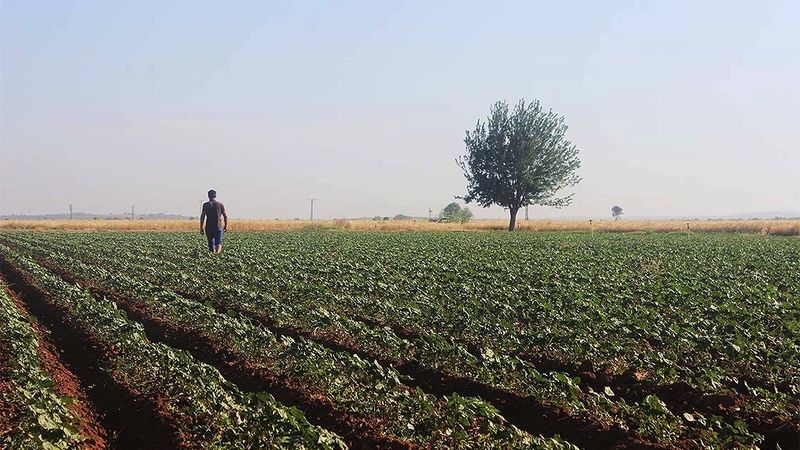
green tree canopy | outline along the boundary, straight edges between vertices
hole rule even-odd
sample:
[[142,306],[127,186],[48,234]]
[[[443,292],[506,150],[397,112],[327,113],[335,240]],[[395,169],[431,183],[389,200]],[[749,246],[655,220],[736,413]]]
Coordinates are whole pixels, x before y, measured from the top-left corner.
[[464,223],[469,221],[473,216],[472,212],[466,207],[462,208],[459,204],[455,202],[451,202],[441,211],[440,215],[442,219],[447,222],[456,223]]
[[551,110],[545,111],[537,100],[530,103],[520,100],[511,112],[507,103],[502,101],[493,104],[485,123],[479,119],[474,130],[466,132],[465,142],[467,154],[458,158],[457,162],[463,171],[468,183],[466,196],[461,197],[468,203],[475,202],[483,207],[496,204],[510,211],[509,231],[514,231],[518,209],[530,205],[562,207],[571,203],[572,194],[561,197],[555,196],[559,190],[576,184],[581,180],[576,172],[580,165],[577,147],[564,137],[567,130],[564,118]]

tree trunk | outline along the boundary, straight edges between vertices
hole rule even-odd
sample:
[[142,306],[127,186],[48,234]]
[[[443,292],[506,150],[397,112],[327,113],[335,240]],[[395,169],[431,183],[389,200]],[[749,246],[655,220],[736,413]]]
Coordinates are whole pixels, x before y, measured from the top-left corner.
[[515,230],[516,220],[517,215],[519,208],[512,208],[508,211],[510,211],[510,218],[508,230],[510,232]]

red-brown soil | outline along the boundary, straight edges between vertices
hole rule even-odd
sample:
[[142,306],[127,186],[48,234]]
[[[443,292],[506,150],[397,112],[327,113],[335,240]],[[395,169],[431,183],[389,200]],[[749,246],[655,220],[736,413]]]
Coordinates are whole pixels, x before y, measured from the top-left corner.
[[[572,363],[551,355],[537,354],[517,354],[519,358],[531,363],[541,372],[563,372],[572,377],[578,376],[583,380],[582,387],[588,392],[588,387],[601,392],[606,385],[613,390],[615,395],[632,403],[640,402],[649,395],[655,395],[665,403],[674,414],[698,412],[708,416],[720,416],[731,422],[738,420],[745,422],[749,429],[765,436],[762,448],[775,448],[775,444],[780,444],[782,448],[800,448],[800,424],[794,423],[776,413],[742,414],[741,409],[749,400],[747,395],[741,393],[731,394],[712,394],[703,392],[683,382],[666,385],[658,385],[642,377],[639,372],[632,370],[619,374],[595,369],[591,361],[585,361],[579,364]],[[414,329],[383,323],[359,316],[359,320],[374,326],[388,326],[397,335],[406,339],[415,339],[421,337]],[[477,358],[482,358],[481,351],[477,346],[466,344],[468,351]]]
[[[443,372],[423,367],[416,363],[391,360],[366,350],[344,336],[323,334],[318,332],[280,326],[264,316],[239,309],[239,311],[279,335],[309,339],[334,350],[356,354],[363,359],[376,360],[384,366],[392,365],[398,372],[413,378],[405,383],[436,395],[448,395],[455,393],[466,396],[477,396],[493,403],[511,423],[533,434],[550,435],[558,434],[563,438],[583,448],[659,448],[660,445],[613,426],[609,426],[574,417],[561,411],[539,405],[535,399],[523,397],[467,379],[451,376]],[[549,356],[518,355],[543,372],[559,371],[584,379],[583,389],[590,387],[601,392],[605,386],[610,386],[617,395],[631,402],[642,401],[647,395],[654,394],[667,404],[674,413],[691,412],[722,416],[730,421],[743,420],[751,430],[766,436],[761,448],[775,448],[775,443],[785,448],[800,448],[800,426],[774,413],[742,414],[739,409],[748,399],[743,394],[710,394],[701,392],[684,383],[660,386],[638,378],[633,371],[616,376],[607,372],[597,371],[587,362],[577,365]],[[419,334],[410,328],[389,326],[395,334],[406,339],[419,338]],[[178,292],[181,296],[205,303],[207,299],[183,292]],[[360,321],[373,326],[386,326],[377,322],[359,317]],[[472,346],[467,349],[479,359],[482,355],[477,347]],[[697,446],[691,442],[678,442],[678,447],[693,448]]]
[[337,433],[344,438],[350,448],[357,449],[410,449],[414,446],[395,437],[383,435],[379,430],[382,419],[374,417],[355,416],[344,411],[317,389],[295,380],[279,376],[262,367],[255,367],[216,343],[211,339],[195,330],[164,321],[150,313],[147,307],[135,299],[97,286],[85,280],[83,282],[98,294],[111,299],[132,318],[144,326],[148,339],[190,352],[197,359],[215,367],[229,380],[245,392],[268,392],[281,402],[288,405],[294,405],[303,411],[309,421]]
[[[410,363],[396,363],[363,351],[351,342],[297,330],[277,327],[260,317],[252,317],[279,335],[308,338],[334,350],[358,354],[365,359],[375,359],[384,364],[394,364],[398,371],[412,378],[408,384],[436,395],[449,395],[455,392],[465,396],[477,396],[492,402],[510,422],[531,433],[552,436],[557,434],[568,441],[587,449],[662,449],[667,447],[646,440],[615,425],[603,424],[570,415],[558,409],[539,404],[537,400],[496,389],[467,379],[454,377]],[[265,390],[272,393],[278,400],[300,406],[311,420],[346,437],[349,443],[360,449],[364,438],[374,440],[379,435],[369,423],[380,418],[358,419],[335,411],[335,405],[331,404],[331,415],[324,411],[322,405],[308,404],[307,398],[325,399],[324,395],[309,388],[278,377],[262,369],[255,369],[222,348],[218,348],[206,337],[193,330],[164,322],[153,316],[137,299],[107,289],[90,280],[80,279],[67,271],[56,267],[42,259],[41,264],[71,282],[81,283],[94,291],[97,295],[112,299],[133,318],[144,325],[149,339],[191,352],[196,358],[218,368],[224,376],[248,391]],[[353,435],[353,430],[359,431],[373,429],[367,436]],[[345,426],[330,419],[337,416],[346,422]],[[695,448],[691,443],[685,443],[682,448]],[[385,445],[391,446],[395,444],[391,438]],[[367,448],[373,447],[377,442],[368,442]]]
[[8,347],[2,342],[0,342],[0,437],[12,431],[18,412],[15,405],[9,401],[9,396],[13,389],[12,382],[11,354]]
[[111,374],[101,366],[107,351],[96,337],[72,326],[69,311],[50,300],[48,295],[36,287],[32,279],[0,257],[0,268],[4,277],[11,283],[11,287],[28,311],[48,333],[53,344],[59,349],[65,365],[79,379],[79,384],[86,387],[85,391],[90,404],[97,410],[101,426],[106,430],[108,447],[123,450],[151,449],[156,450],[172,450],[189,447],[178,439],[179,425],[169,423],[154,399],[137,398],[134,392],[116,381]]
[[[83,387],[78,379],[63,363],[59,351],[51,340],[48,332],[35,321],[31,321],[33,330],[37,338],[39,356],[43,367],[50,375],[54,383],[54,390],[58,395],[70,397],[76,400],[68,409],[78,418],[78,427],[83,438],[80,448],[87,450],[106,449],[107,445],[106,431],[100,423],[96,412],[90,402]],[[22,302],[14,292],[7,290],[8,294],[21,313],[26,317],[30,317]]]
[[[363,349],[343,336],[331,336],[305,330],[278,326],[268,318],[241,311],[277,334],[309,339],[334,350],[356,354],[365,359],[378,361],[384,365],[392,365],[401,373],[413,378],[405,383],[437,395],[448,395],[454,393],[467,396],[477,396],[493,403],[510,422],[533,434],[552,435],[556,434],[584,448],[660,448],[660,445],[644,440],[632,433],[618,428],[574,417],[556,409],[537,404],[535,399],[523,397],[466,379],[456,377],[409,362],[388,360]],[[581,377],[585,387],[590,386],[597,390],[609,385],[622,398],[628,401],[639,401],[650,394],[655,394],[676,413],[697,411],[705,414],[722,416],[729,420],[742,420],[753,430],[766,436],[765,448],[773,448],[775,443],[780,443],[783,448],[800,448],[796,442],[800,433],[800,427],[775,414],[747,415],[740,413],[739,408],[748,399],[743,395],[720,395],[706,394],[681,383],[665,386],[659,386],[637,378],[634,373],[616,375],[594,369],[589,361],[578,365],[545,355],[517,355],[531,362],[541,371],[558,371]],[[87,282],[75,278],[72,274],[55,267],[45,259],[36,257],[44,266],[73,282]],[[388,325],[399,336],[410,340],[419,336],[415,330]],[[375,326],[387,325],[361,317],[356,319]],[[196,296],[178,293],[183,296],[198,301],[206,300]],[[469,347],[472,353],[480,358],[480,349]],[[102,294],[111,294],[98,286],[93,286]],[[691,442],[680,444],[687,448],[695,447]]]

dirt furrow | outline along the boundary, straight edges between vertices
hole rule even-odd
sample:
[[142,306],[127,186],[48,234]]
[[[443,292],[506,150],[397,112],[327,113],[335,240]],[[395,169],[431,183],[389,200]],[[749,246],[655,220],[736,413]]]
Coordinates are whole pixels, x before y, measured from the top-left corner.
[[[455,393],[465,396],[476,396],[493,403],[511,423],[531,433],[546,435],[557,433],[563,438],[584,448],[607,448],[611,445],[642,447],[657,445],[637,438],[629,432],[616,428],[595,424],[586,430],[587,422],[551,408],[537,406],[536,399],[524,397],[465,378],[457,377],[410,362],[396,361],[366,350],[339,334],[328,334],[278,325],[267,317],[236,309],[240,313],[279,335],[305,338],[337,351],[349,352],[364,359],[375,360],[385,366],[391,365],[402,374],[412,378],[405,383],[436,395],[448,395]],[[710,416],[718,415],[731,422],[742,420],[752,430],[765,436],[764,448],[775,448],[775,444],[781,444],[783,448],[800,448],[800,426],[774,413],[746,414],[740,412],[740,408],[748,400],[745,395],[717,394],[704,393],[684,383],[661,385],[639,380],[634,370],[618,376],[594,370],[589,362],[576,365],[549,356],[516,355],[532,364],[541,372],[563,372],[572,377],[579,376],[584,381],[583,387],[591,386],[594,390],[602,392],[605,386],[611,387],[615,394],[629,402],[640,402],[650,394],[656,395],[669,406],[672,413],[695,412]],[[421,336],[412,329],[382,324],[376,321],[360,317],[356,319],[374,327],[388,326],[398,336],[405,339],[417,339]],[[209,299],[184,292],[177,292],[181,296],[204,303]],[[467,350],[478,358],[482,358],[480,348],[470,345]],[[540,422],[548,424],[536,426]]]
[[86,333],[71,325],[70,312],[49,299],[48,295],[36,287],[33,280],[5,260],[0,260],[0,270],[27,311],[37,320],[59,350],[66,365],[77,378],[80,385],[85,386],[88,402],[96,408],[102,428],[106,430],[108,447],[122,450],[153,449],[173,450],[181,447],[177,437],[177,431],[159,412],[159,407],[152,400],[137,398],[125,387],[117,383],[112,376],[98,364],[104,359],[106,350],[95,336]]
[[341,335],[322,333],[300,329],[279,326],[262,316],[240,311],[241,313],[277,334],[297,338],[301,337],[310,340],[333,350],[355,354],[365,360],[375,360],[385,367],[392,366],[401,374],[407,377],[404,383],[410,386],[438,396],[448,396],[456,393],[462,396],[479,397],[493,404],[509,422],[534,435],[552,436],[557,434],[568,441],[586,449],[625,448],[661,448],[660,446],[641,439],[617,426],[598,423],[570,415],[556,408],[542,405],[536,398],[519,395],[483,384],[466,378],[453,376],[443,372],[425,367],[415,362],[402,362],[393,360],[366,350]]
[[[510,422],[533,434],[549,435],[557,434],[569,441],[586,448],[606,448],[610,445],[637,446],[657,445],[640,439],[628,431],[577,418],[556,409],[542,406],[534,399],[521,396],[468,379],[457,377],[410,362],[395,361],[366,350],[339,334],[329,334],[281,326],[262,315],[240,310],[242,314],[258,322],[278,335],[307,338],[333,350],[351,353],[368,360],[376,360],[384,366],[392,365],[402,374],[412,378],[406,384],[436,395],[455,394],[480,397],[494,404]],[[669,385],[659,385],[640,379],[634,371],[617,375],[595,370],[589,362],[578,365],[545,355],[517,355],[543,372],[557,371],[582,378],[584,387],[589,386],[600,392],[606,386],[611,387],[617,396],[631,402],[639,402],[652,393],[667,404],[673,413],[698,412],[708,416],[719,415],[731,422],[742,419],[751,430],[766,436],[765,444],[772,447],[774,443],[794,444],[800,434],[800,426],[774,413],[744,414],[739,410],[748,398],[743,395],[718,395],[703,393],[684,383]],[[400,337],[408,339],[419,338],[419,334],[412,329],[385,324],[361,317],[355,319],[372,326],[387,326]],[[176,292],[184,297],[204,303],[208,299],[185,292]],[[475,357],[481,358],[481,350],[474,346],[466,346]],[[41,264],[50,264],[51,270],[58,271],[46,259],[38,257]],[[74,278],[71,274],[62,271],[61,275]]]
[[13,389],[12,382],[13,371],[10,365],[11,357],[11,353],[8,347],[2,342],[0,342],[0,437],[12,431],[18,415],[18,411],[15,405],[8,400]]
[[[35,321],[31,321],[31,326],[37,339],[39,356],[43,367],[50,375],[55,385],[53,390],[59,395],[69,397],[77,400],[67,408],[78,418],[78,427],[84,440],[80,443],[80,448],[86,450],[104,449],[108,447],[107,432],[100,422],[97,412],[86,394],[86,389],[78,378],[64,363],[62,354],[53,341],[50,333]],[[9,289],[7,293],[21,313],[26,317],[31,316],[24,303],[17,294]]]
[[64,270],[53,267],[50,263],[39,257],[34,258],[46,268],[69,282],[78,283],[88,288],[96,295],[112,300],[134,320],[142,324],[149,340],[166,344],[171,347],[187,351],[198,360],[215,367],[228,379],[247,392],[267,392],[283,403],[296,406],[303,410],[310,422],[336,432],[345,438],[351,448],[360,449],[407,449],[415,447],[408,443],[386,436],[382,436],[368,420],[353,416],[336,408],[335,404],[326,398],[324,394],[312,388],[277,375],[259,367],[254,367],[226,350],[219,348],[212,340],[193,329],[185,328],[163,321],[151,314],[147,307],[134,298],[103,288],[91,281],[78,278]]
[[[571,363],[552,356],[525,354],[514,355],[530,363],[541,372],[561,372],[573,377],[580,377],[582,381],[582,388],[588,392],[588,386],[601,393],[606,386],[611,388],[616,396],[630,403],[642,402],[649,395],[654,395],[664,402],[674,414],[690,413],[697,412],[707,416],[720,416],[731,423],[738,420],[745,422],[749,429],[765,436],[764,448],[774,448],[776,443],[781,444],[785,448],[800,448],[800,424],[794,423],[776,413],[745,414],[741,412],[742,407],[749,401],[748,396],[742,393],[730,394],[710,394],[697,389],[684,382],[679,382],[667,385],[661,385],[642,378],[643,374],[630,370],[622,374],[615,374],[596,370],[589,360],[579,364]],[[387,326],[397,335],[406,339],[420,338],[419,333],[412,329],[365,318],[359,317],[358,320],[379,327]],[[469,343],[461,342],[474,357],[481,359],[482,355],[480,348]]]
[[[428,393],[441,396],[455,394],[479,397],[492,403],[510,423],[535,435],[552,436],[557,435],[583,448],[592,449],[622,448],[627,449],[661,449],[667,447],[646,440],[618,426],[605,424],[570,415],[558,409],[540,404],[536,398],[517,395],[460,377],[455,377],[411,363],[397,363],[366,351],[338,336],[330,336],[278,326],[263,317],[242,312],[277,335],[309,339],[333,350],[355,354],[367,360],[375,360],[386,366],[393,365],[400,373],[409,377],[407,385],[419,388]],[[40,257],[35,257],[39,263],[68,281],[86,286],[96,294],[113,300],[133,318],[144,325],[149,339],[189,351],[197,358],[219,369],[224,376],[246,390],[254,391],[263,390],[271,392],[278,400],[301,406],[311,420],[344,436],[352,442],[360,445],[363,441],[374,437],[354,435],[351,426],[357,431],[369,428],[367,423],[359,423],[359,419],[343,416],[331,405],[329,414],[319,402],[308,405],[307,396],[308,388],[291,384],[289,380],[281,379],[265,371],[250,367],[243,361],[223,349],[208,350],[215,347],[208,339],[193,330],[181,328],[152,317],[144,306],[134,298],[108,289],[91,280],[82,279]],[[346,421],[346,428],[330,420],[337,415]],[[296,390],[304,394],[298,397]],[[688,442],[686,448],[694,448]],[[385,445],[397,444],[390,441]]]

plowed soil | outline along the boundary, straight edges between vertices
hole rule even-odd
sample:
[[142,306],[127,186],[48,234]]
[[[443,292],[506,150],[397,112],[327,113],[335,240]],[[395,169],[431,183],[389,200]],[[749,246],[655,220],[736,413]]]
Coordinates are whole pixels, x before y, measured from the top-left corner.
[[85,386],[88,403],[97,411],[101,426],[106,430],[108,447],[122,450],[133,449],[172,450],[186,447],[177,439],[179,426],[170,423],[160,414],[154,399],[137,398],[135,394],[117,382],[110,373],[100,366],[105,356],[104,351],[96,338],[70,326],[69,312],[50,300],[46,293],[42,292],[28,276],[0,258],[0,266],[3,275],[26,309],[49,335],[52,342],[62,356],[64,363],[77,378],[81,386]]
[[[84,440],[81,444],[81,448],[87,450],[107,449],[107,433],[105,429],[100,423],[97,412],[89,400],[85,390],[78,379],[64,364],[59,350],[53,343],[49,334],[42,326],[35,321],[31,321],[33,330],[37,337],[39,357],[45,370],[49,373],[55,384],[54,390],[58,395],[70,397],[76,400],[68,409],[79,419],[78,427]],[[26,317],[30,317],[23,303],[15,293],[11,291],[7,292],[17,307]]]

